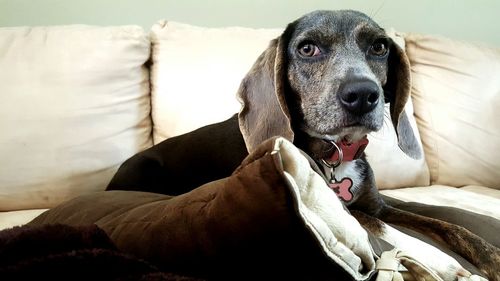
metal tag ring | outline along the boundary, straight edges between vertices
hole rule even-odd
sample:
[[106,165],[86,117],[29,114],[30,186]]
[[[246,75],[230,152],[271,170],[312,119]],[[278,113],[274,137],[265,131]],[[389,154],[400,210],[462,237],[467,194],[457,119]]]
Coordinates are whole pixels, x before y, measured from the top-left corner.
[[327,160],[321,159],[321,161],[322,163],[329,168],[333,168],[333,169],[337,167],[342,163],[343,159],[343,152],[341,148],[334,142],[332,141],[327,141],[330,142],[332,144],[332,148],[333,147],[337,150],[339,155],[339,159],[334,163],[331,164],[326,161]]

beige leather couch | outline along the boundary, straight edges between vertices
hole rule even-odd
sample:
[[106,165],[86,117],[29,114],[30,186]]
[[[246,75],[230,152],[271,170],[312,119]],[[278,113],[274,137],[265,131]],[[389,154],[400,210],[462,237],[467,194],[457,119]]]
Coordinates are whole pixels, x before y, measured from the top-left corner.
[[[104,189],[119,165],[130,156],[162,140],[210,123],[224,120],[240,109],[235,94],[241,80],[256,58],[266,47],[269,40],[279,35],[281,29],[207,28],[160,20],[149,32],[135,26],[103,27],[80,26],[0,28],[0,229],[26,223],[45,210],[73,197]],[[398,42],[405,46],[412,65],[413,79],[412,101],[406,107],[425,152],[425,159],[412,160],[399,151],[390,121],[379,133],[371,135],[367,155],[376,174],[377,183],[385,194],[407,201],[460,207],[500,219],[500,50],[427,35],[392,33]]]

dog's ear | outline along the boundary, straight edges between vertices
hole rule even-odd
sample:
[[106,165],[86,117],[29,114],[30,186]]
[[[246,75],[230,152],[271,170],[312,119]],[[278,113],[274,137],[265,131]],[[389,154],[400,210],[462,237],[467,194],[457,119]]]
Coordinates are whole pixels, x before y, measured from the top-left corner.
[[267,139],[276,136],[281,136],[293,142],[294,134],[291,128],[290,115],[286,103],[284,93],[286,74],[286,49],[287,41],[283,35],[276,39],[272,40],[268,48],[262,53],[241,83],[237,96],[242,105],[239,115],[239,122],[240,130],[244,138],[247,149],[250,153],[261,143]]
[[409,156],[415,159],[420,159],[422,155],[421,149],[410,124],[407,114],[404,109],[407,102],[410,97],[411,85],[410,62],[404,51],[400,46],[393,42],[392,42],[389,56],[387,82],[384,88],[386,99],[388,99],[390,103],[390,110],[392,122],[396,130],[399,146],[402,151]]

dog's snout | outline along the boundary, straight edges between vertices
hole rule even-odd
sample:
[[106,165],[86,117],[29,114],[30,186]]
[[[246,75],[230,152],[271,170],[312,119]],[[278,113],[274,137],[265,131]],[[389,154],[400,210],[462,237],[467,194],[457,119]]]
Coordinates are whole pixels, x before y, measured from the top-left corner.
[[367,113],[371,111],[375,108],[379,101],[379,93],[378,86],[374,82],[370,81],[358,81],[354,82],[350,82],[343,85],[340,89],[339,95],[340,101],[344,108],[350,112],[357,115],[362,115]]

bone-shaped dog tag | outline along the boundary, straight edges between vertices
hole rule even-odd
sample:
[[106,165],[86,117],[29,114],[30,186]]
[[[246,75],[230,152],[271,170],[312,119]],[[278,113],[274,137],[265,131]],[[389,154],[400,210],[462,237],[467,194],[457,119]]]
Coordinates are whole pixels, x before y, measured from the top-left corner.
[[338,181],[333,177],[328,185],[336,194],[339,198],[346,202],[348,202],[352,200],[353,199],[353,195],[350,189],[353,185],[353,181],[349,178],[344,178],[340,181]]

